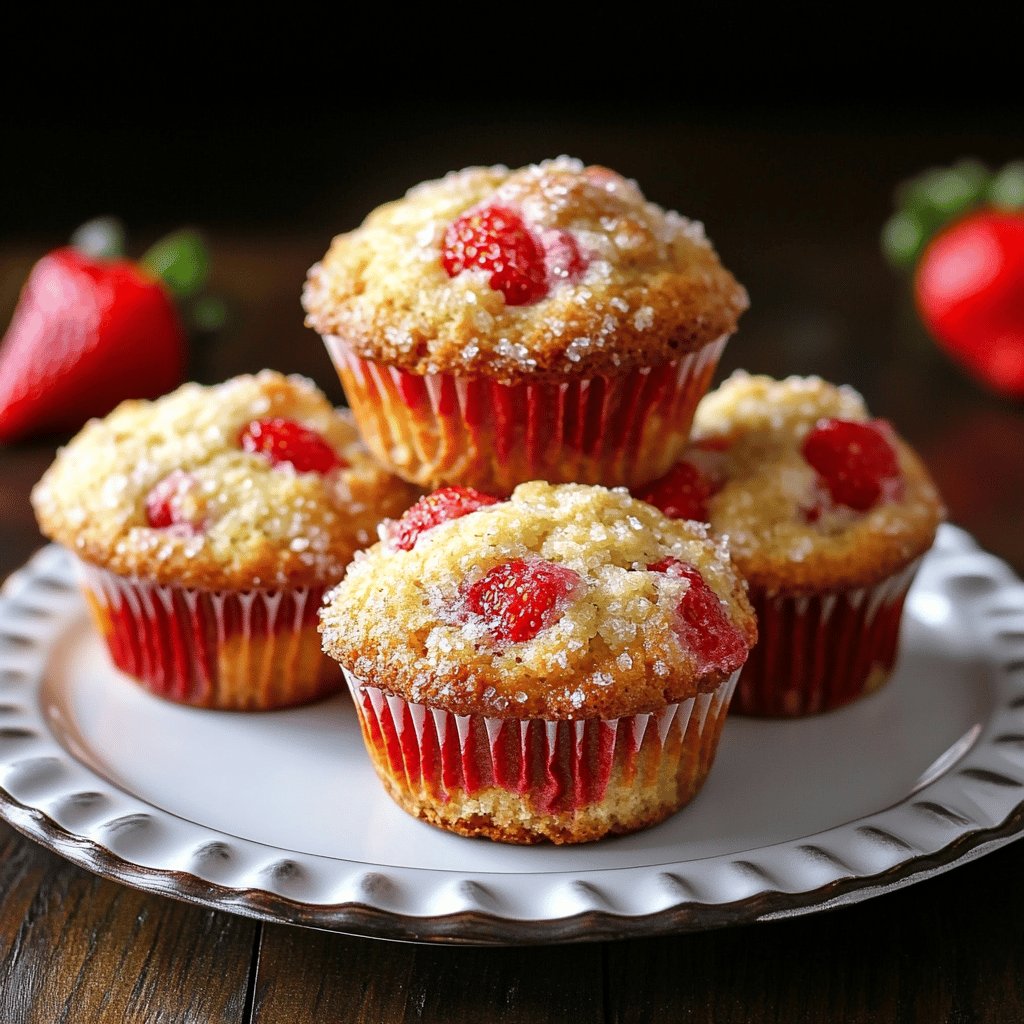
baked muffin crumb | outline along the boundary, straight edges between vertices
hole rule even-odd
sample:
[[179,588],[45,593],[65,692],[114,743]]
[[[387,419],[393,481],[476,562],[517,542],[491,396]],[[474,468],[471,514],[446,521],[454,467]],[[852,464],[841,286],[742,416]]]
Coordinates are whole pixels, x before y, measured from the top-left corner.
[[[510,498],[432,527],[408,550],[397,549],[386,540],[356,557],[341,584],[329,595],[320,616],[325,650],[365,683],[457,714],[482,713],[501,718],[613,718],[652,710],[714,688],[730,673],[702,662],[697,651],[680,640],[679,606],[693,584],[684,576],[650,568],[668,559],[694,567],[725,618],[749,648],[757,634],[744,586],[732,568],[724,541],[711,539],[703,525],[669,520],[622,489],[532,482],[518,486]],[[500,567],[535,558],[578,577],[579,585],[559,591],[551,618],[525,642],[512,642],[484,617],[467,613],[466,593]]]
[[[308,325],[326,338],[338,338],[361,356],[420,374],[444,372],[488,376],[503,383],[613,373],[672,360],[732,333],[748,303],[745,291],[719,261],[700,224],[646,200],[636,183],[608,169],[561,157],[515,170],[502,166],[468,168],[410,189],[404,198],[375,209],[358,229],[336,237],[324,259],[310,270],[303,295]],[[541,281],[529,284],[531,301],[512,300],[501,290],[511,271],[506,257],[498,283],[480,250],[487,237],[463,233],[461,245],[481,266],[449,251],[452,227],[464,217],[496,210],[506,215],[500,229],[516,234],[518,264],[542,259]]]
[[[267,370],[210,387],[190,383],[156,401],[126,401],[104,419],[92,421],[65,447],[33,491],[32,500],[42,530],[87,561],[126,577],[207,589],[275,588],[336,582],[356,550],[373,542],[380,518],[401,514],[420,491],[384,471],[369,457],[348,414],[335,410],[310,380]],[[298,472],[290,462],[275,463],[267,454],[243,449],[242,434],[252,422],[282,419],[313,431],[332,457],[330,472]]]
[[876,584],[912,561],[929,548],[945,509],[924,465],[910,447],[891,430],[887,433],[898,463],[901,485],[867,509],[859,510],[826,499],[818,475],[801,450],[805,440],[821,419],[868,423],[869,415],[861,396],[850,386],[834,386],[817,377],[790,377],[779,381],[738,371],[700,402],[695,418],[693,444],[685,456],[718,484],[706,504],[713,529],[728,537],[733,556],[750,583],[768,592],[838,590]]

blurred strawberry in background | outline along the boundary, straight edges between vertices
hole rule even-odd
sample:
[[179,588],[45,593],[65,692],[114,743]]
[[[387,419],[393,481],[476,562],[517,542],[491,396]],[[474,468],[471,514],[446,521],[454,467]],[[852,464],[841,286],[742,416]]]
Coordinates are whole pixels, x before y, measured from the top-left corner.
[[964,160],[949,168],[930,170],[903,185],[896,194],[897,210],[883,228],[883,248],[893,265],[913,272],[916,307],[930,335],[973,377],[995,393],[1015,398],[1024,398],[1024,162],[1014,162],[993,173],[977,161]]
[[176,387],[184,378],[188,355],[188,335],[186,327],[208,275],[208,258],[200,236],[194,230],[181,230],[159,241],[136,263],[124,258],[124,231],[117,220],[102,217],[83,226],[74,234],[71,245],[46,254],[32,268],[0,348],[0,443],[9,443],[39,434],[77,430],[89,417],[104,415],[125,398],[154,398]]

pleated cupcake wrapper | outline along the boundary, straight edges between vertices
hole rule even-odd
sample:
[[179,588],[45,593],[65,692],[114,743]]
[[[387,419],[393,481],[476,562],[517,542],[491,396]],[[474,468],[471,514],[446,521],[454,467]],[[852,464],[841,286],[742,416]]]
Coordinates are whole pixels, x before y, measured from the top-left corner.
[[261,710],[305,702],[341,689],[334,664],[321,651],[316,622],[324,588],[298,588],[291,590],[211,591],[144,582],[79,562],[81,583],[115,665],[153,693],[175,702],[207,708]]
[[506,385],[484,378],[442,373],[419,375],[359,357],[342,338],[329,336],[324,339],[361,432],[374,454],[401,476],[427,487],[449,482],[506,495],[519,483],[536,479],[635,487],[665,474],[685,447],[696,405],[707,391],[727,339],[727,335],[676,361],[619,373],[565,381]]
[[562,721],[493,718],[480,715],[460,715],[414,703],[364,683],[343,669],[361,720],[363,737],[380,776],[417,802],[449,803],[494,787],[524,799],[537,814],[561,814],[599,805],[613,787],[634,789],[664,777],[666,770],[675,772],[680,805],[697,792],[714,759],[722,725],[736,681],[735,675],[714,690],[657,711],[623,718]]
[[903,604],[921,560],[916,560],[903,570],[874,586],[810,595],[769,595],[752,587],[750,597],[758,617],[759,639],[741,673],[733,703],[735,713],[771,717],[796,717],[837,708],[881,686],[887,680],[896,658]]

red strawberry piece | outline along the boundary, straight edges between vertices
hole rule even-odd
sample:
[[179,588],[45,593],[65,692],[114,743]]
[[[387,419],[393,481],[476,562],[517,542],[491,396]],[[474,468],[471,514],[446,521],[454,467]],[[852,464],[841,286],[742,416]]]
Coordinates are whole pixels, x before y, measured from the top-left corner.
[[977,379],[999,393],[1019,398],[1024,397],[1024,210],[981,209],[954,222],[933,239],[922,254],[915,278],[915,299],[925,325],[943,347]]
[[834,502],[862,511],[868,510],[884,497],[896,497],[903,482],[896,452],[889,439],[891,428],[885,421],[854,422],[835,419],[821,419],[805,438],[802,448],[803,457],[818,473],[821,481]]
[[471,488],[453,486],[442,488],[421,498],[405,512],[399,520],[391,527],[389,539],[393,547],[400,550],[412,550],[421,534],[444,522],[462,517],[481,508],[498,503],[500,499]]
[[657,507],[668,517],[678,519],[689,519],[708,522],[708,502],[714,493],[719,489],[711,478],[693,463],[683,460],[673,466],[666,475],[635,494],[637,498]]
[[453,222],[446,231],[442,252],[442,265],[451,278],[468,269],[480,269],[488,272],[491,288],[502,292],[508,305],[524,305],[539,301],[548,291],[544,248],[514,210],[498,206],[489,206],[466,213]]
[[588,262],[582,254],[574,237],[568,232],[560,230],[550,230],[543,233],[542,242],[545,254],[545,263],[548,276],[552,281],[568,281],[573,282],[579,279],[588,266]]
[[36,263],[29,276],[0,349],[0,442],[9,442],[37,433],[64,431],[79,428],[87,418],[105,414],[126,397],[154,398],[176,387],[183,379],[187,350],[187,336],[164,284],[137,265],[124,260],[98,261],[70,247],[51,252]]
[[516,559],[495,567],[467,589],[466,604],[469,610],[483,619],[498,641],[517,643],[528,641],[557,620],[561,606],[581,585],[581,577],[570,568],[538,559]]
[[552,285],[578,279],[589,264],[571,233],[553,228],[537,233],[530,228],[516,211],[502,206],[485,206],[462,215],[448,227],[443,241],[441,263],[451,278],[468,269],[479,269],[487,272],[490,287],[501,292],[509,306],[532,304],[546,297]]
[[687,579],[689,587],[677,606],[677,631],[683,645],[695,654],[700,668],[730,674],[740,668],[748,656],[748,647],[742,633],[728,618],[720,600],[694,565],[669,557],[647,566],[650,571],[660,572],[677,579]]
[[323,474],[349,465],[319,433],[296,422],[281,418],[265,420],[254,420],[243,429],[238,441],[245,451],[262,455],[274,466],[285,464],[291,465],[296,472],[315,472]]
[[148,525],[154,528],[162,529],[174,527],[183,527],[188,533],[198,533],[202,528],[202,523],[191,520],[182,509],[182,498],[196,486],[195,477],[179,468],[166,476],[153,487],[145,499],[145,508]]

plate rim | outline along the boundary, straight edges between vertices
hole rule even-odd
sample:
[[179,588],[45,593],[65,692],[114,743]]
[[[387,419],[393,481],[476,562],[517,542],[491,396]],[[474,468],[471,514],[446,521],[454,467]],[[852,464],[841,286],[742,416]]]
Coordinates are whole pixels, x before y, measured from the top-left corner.
[[527,920],[504,918],[482,911],[459,911],[427,917],[409,916],[355,901],[341,905],[314,905],[262,889],[240,889],[205,880],[189,872],[148,868],[125,859],[93,840],[70,833],[42,811],[23,805],[0,787],[0,817],[14,829],[72,863],[104,878],[144,892],[269,923],[285,924],[359,937],[418,943],[477,946],[536,945],[604,941],[703,931],[824,912],[891,892],[944,873],[1019,839],[1024,829],[1024,801],[1018,805],[1002,827],[970,831],[953,844],[958,852],[952,860],[945,857],[948,846],[938,854],[917,856],[876,875],[851,876],[796,894],[771,889],[728,903],[712,905],[692,901],[646,915],[622,915],[597,909],[559,918]]
[[[256,919],[374,938],[454,944],[507,945],[593,941],[701,930],[812,913],[864,900],[943,873],[1011,842],[1024,832],[1024,609],[998,604],[1010,589],[1024,599],[1024,588],[1007,564],[980,549],[965,531],[945,524],[929,558],[966,562],[954,579],[959,596],[975,602],[972,639],[979,640],[978,619],[998,618],[997,635],[1006,637],[1002,655],[984,650],[997,696],[978,741],[936,777],[895,804],[815,834],[734,853],[665,864],[573,869],[536,875],[560,887],[559,912],[521,917],[503,913],[492,895],[503,879],[526,877],[520,872],[476,873],[463,870],[384,866],[294,851],[231,836],[159,808],[96,773],[56,741],[65,758],[92,777],[160,815],[182,822],[210,838],[219,837],[283,855],[256,875],[245,871],[238,884],[228,884],[179,867],[149,867],[99,840],[66,827],[41,808],[8,792],[5,774],[33,757],[6,758],[0,745],[0,818],[24,835],[79,866],[133,888]],[[42,587],[75,589],[65,551],[48,544],[11,575],[0,589],[0,674],[6,667],[2,641],[35,644],[44,662],[66,616],[59,609],[35,614],[33,622],[42,629],[19,634],[8,622],[23,593]],[[750,856],[796,844],[834,860],[832,874],[821,884],[792,891],[782,878],[756,864]],[[934,850],[922,849],[874,820],[910,803],[934,807],[953,837]],[[594,879],[631,872],[657,876],[670,891],[668,904],[647,913],[624,912]],[[307,859],[353,875],[341,886],[347,897],[335,902],[318,902],[289,895],[288,866]],[[736,899],[701,898],[700,890],[671,869],[721,860],[749,872]],[[943,785],[965,760],[979,762],[956,773],[974,789],[962,790],[998,807],[991,825],[967,819],[942,801]],[[887,853],[877,870],[858,870],[814,840],[855,826],[868,836],[872,864]],[[409,913],[395,905],[405,879],[429,873],[443,880],[436,901],[442,908],[436,913]],[[1000,739],[1012,742],[1018,758],[978,759]],[[999,718],[1007,718],[1018,729],[981,742]],[[936,788],[940,798],[933,802],[916,798]]]

